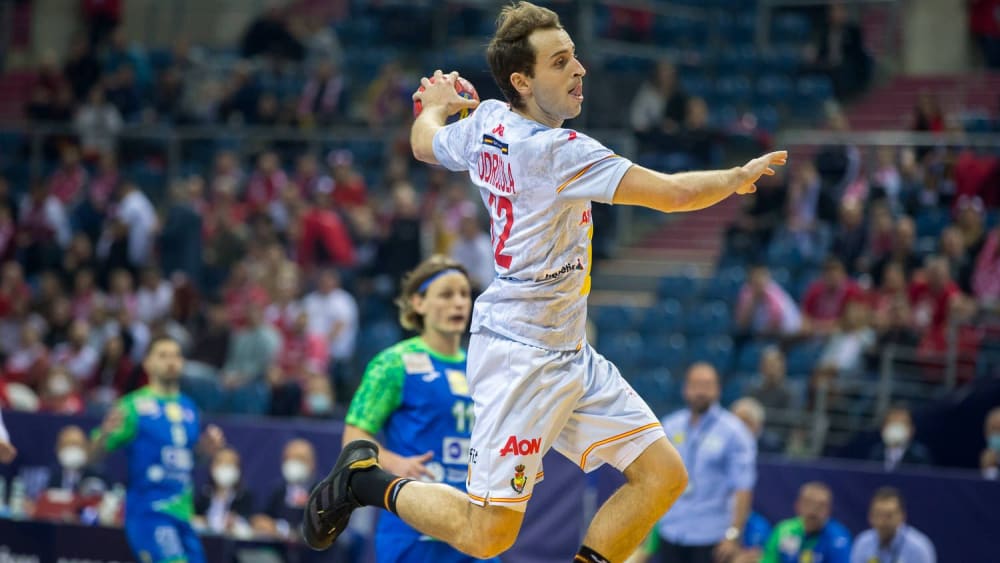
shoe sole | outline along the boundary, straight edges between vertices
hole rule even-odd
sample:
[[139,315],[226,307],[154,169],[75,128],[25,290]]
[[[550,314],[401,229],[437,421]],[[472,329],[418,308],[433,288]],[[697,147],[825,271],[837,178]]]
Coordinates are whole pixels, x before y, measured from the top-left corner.
[[[311,519],[310,512],[316,498],[323,490],[325,486],[332,486],[333,476],[342,470],[352,471],[369,469],[373,467],[378,467],[378,447],[372,443],[371,447],[376,451],[376,456],[355,461],[343,468],[334,468],[328,476],[316,486],[311,494],[307,503],[305,516],[301,529],[303,538],[308,546],[315,551],[324,551],[332,545],[340,534],[348,525],[352,509],[327,532],[309,531],[314,528],[310,523]],[[315,514],[317,518],[326,513],[326,510],[316,509]],[[358,445],[358,448],[367,446]]]

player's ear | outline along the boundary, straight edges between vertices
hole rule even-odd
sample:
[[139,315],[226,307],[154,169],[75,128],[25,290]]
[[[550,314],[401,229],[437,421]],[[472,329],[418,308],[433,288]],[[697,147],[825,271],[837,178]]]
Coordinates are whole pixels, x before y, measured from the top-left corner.
[[411,295],[411,305],[416,313],[423,315],[427,314],[426,313],[425,301],[422,295],[417,294]]
[[531,92],[531,87],[527,77],[524,73],[517,72],[510,74],[510,83],[523,99],[527,98]]

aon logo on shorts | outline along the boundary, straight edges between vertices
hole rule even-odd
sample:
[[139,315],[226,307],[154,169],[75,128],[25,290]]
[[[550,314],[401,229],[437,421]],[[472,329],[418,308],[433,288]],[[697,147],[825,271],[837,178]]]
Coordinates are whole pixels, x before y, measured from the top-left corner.
[[509,455],[529,455],[540,453],[541,438],[525,439],[519,441],[516,436],[512,435],[508,437],[504,446],[500,451],[500,456],[503,457]]

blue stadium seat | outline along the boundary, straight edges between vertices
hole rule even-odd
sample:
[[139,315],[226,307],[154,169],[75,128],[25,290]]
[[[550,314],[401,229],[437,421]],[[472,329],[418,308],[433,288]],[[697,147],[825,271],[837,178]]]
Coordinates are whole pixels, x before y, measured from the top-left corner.
[[723,335],[721,336],[708,336],[692,341],[689,347],[689,352],[688,357],[691,362],[702,361],[712,364],[716,369],[723,376],[728,373],[731,367],[733,356],[733,346],[732,339],[728,336]]
[[668,299],[658,303],[652,307],[645,309],[640,325],[643,334],[647,337],[677,332],[683,329],[684,323],[684,312],[681,303],[676,299]]
[[731,330],[731,322],[730,308],[725,301],[715,300],[701,305],[688,315],[686,325],[686,332],[691,335],[712,335],[729,334]]
[[752,384],[752,377],[743,375],[736,375],[725,378],[723,383],[720,403],[727,406],[744,396]]
[[729,303],[733,302],[745,280],[746,273],[744,268],[736,265],[735,267],[727,268],[716,273],[714,277],[709,279],[703,290],[702,295],[703,299],[708,300],[720,300]]
[[808,75],[799,78],[796,87],[796,91],[799,96],[815,100],[825,100],[833,97],[833,86],[830,78],[824,75]]
[[670,370],[664,369],[660,369],[632,377],[629,381],[635,391],[643,398],[658,417],[663,417],[678,404],[681,402],[681,393],[680,384],[672,374]]
[[772,40],[786,42],[803,42],[810,40],[811,30],[811,26],[809,18],[801,13],[791,12],[777,14],[773,19],[771,23],[771,36]]
[[794,88],[791,79],[786,76],[771,74],[760,77],[756,82],[755,99],[757,103],[783,103],[789,100],[794,94]]
[[596,308],[595,313],[594,320],[599,332],[599,337],[603,338],[604,334],[618,333],[630,330],[633,326],[636,318],[635,310],[629,307],[617,305],[606,305]]
[[637,333],[631,332],[614,334],[600,339],[601,353],[608,359],[617,365],[622,373],[630,373],[640,364],[644,348],[642,339]]
[[683,334],[675,333],[674,334],[654,336],[643,341],[643,347],[640,353],[642,366],[646,369],[668,368],[674,370],[683,369],[687,363],[687,339]]
[[683,299],[696,293],[698,289],[698,280],[692,275],[684,274],[662,277],[658,283],[657,292],[658,299]]
[[773,105],[757,105],[751,110],[757,120],[758,128],[770,132],[774,132],[778,127],[780,120],[780,116],[778,111]]
[[742,348],[739,350],[736,362],[735,369],[738,373],[754,373],[758,370],[760,358],[764,348],[769,344],[763,341],[750,341],[743,344]]
[[950,220],[947,210],[939,208],[929,208],[918,213],[915,219],[916,229],[918,237],[939,237],[944,228],[949,224]]
[[786,371],[790,377],[807,377],[812,373],[821,354],[823,349],[823,343],[818,340],[811,340],[796,345],[787,352],[786,359]]

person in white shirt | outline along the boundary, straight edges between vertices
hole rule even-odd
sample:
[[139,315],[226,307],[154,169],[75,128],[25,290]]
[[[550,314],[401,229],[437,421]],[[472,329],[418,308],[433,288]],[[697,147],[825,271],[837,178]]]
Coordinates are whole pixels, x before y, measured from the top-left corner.
[[158,228],[158,219],[153,205],[143,192],[135,184],[126,183],[123,188],[123,193],[116,212],[116,219],[125,225],[128,230],[128,260],[134,266],[139,267],[147,265],[150,259],[154,240],[154,236]]
[[174,288],[170,282],[162,278],[158,269],[154,268],[149,268],[141,273],[141,282],[136,294],[136,319],[146,324],[150,324],[169,315],[173,304]]
[[354,354],[358,330],[358,309],[357,302],[351,294],[341,287],[341,278],[336,270],[329,269],[322,272],[319,277],[316,289],[305,297],[302,303],[304,310],[308,312],[309,325],[307,330],[312,334],[319,335],[329,343],[331,367],[337,389],[337,397],[347,397],[345,386],[346,371]]
[[899,491],[891,487],[883,487],[878,489],[872,499],[869,514],[869,521],[871,528],[858,535],[853,544],[850,555],[850,563],[936,563],[936,552],[933,544],[927,536],[905,522],[906,514],[905,503]]
[[476,209],[463,209],[459,230],[459,237],[453,244],[451,250],[451,257],[457,262],[464,265],[469,273],[470,280],[476,293],[482,292],[489,286],[495,276],[493,251],[489,235],[481,229]]

